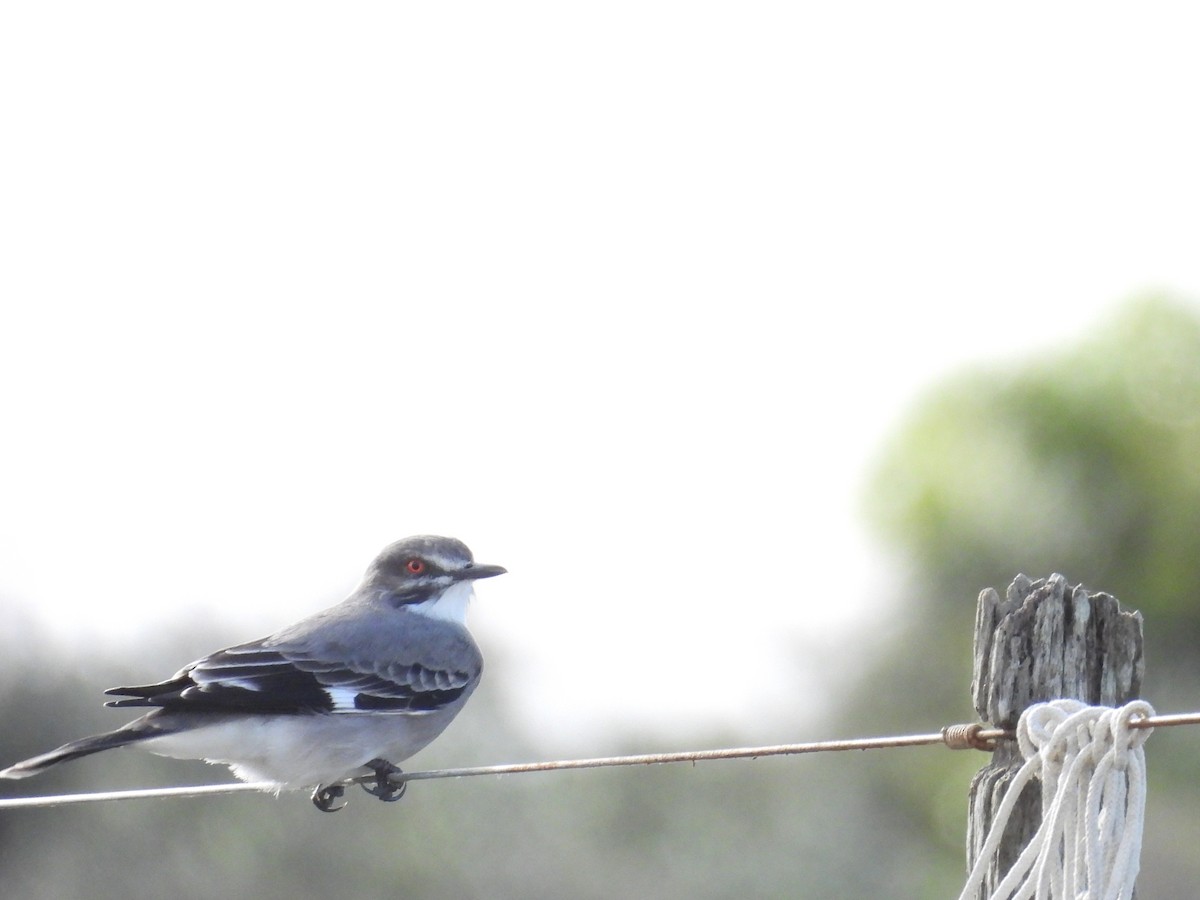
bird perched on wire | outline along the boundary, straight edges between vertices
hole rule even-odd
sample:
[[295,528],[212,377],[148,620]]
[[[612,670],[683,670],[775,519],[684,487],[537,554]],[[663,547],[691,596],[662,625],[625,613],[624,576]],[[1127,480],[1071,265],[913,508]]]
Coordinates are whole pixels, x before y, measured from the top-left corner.
[[18,779],[37,774],[56,764],[115,747],[137,746],[163,756],[227,764],[242,781],[270,782],[277,791],[315,786],[311,800],[322,811],[333,811],[347,778],[374,773],[364,789],[385,801],[397,800],[405,788],[395,764],[413,755],[437,737],[461,709],[479,682],[483,659],[463,620],[477,580],[506,573],[501,566],[475,564],[469,548],[454,538],[417,535],[389,545],[370,565],[360,586],[345,601],[267,637],[221,650],[184,667],[167,681],[152,685],[112,688],[105,693],[125,698],[106,703],[113,707],[150,708],[150,712],[114,731],[78,740],[0,771],[0,778]]

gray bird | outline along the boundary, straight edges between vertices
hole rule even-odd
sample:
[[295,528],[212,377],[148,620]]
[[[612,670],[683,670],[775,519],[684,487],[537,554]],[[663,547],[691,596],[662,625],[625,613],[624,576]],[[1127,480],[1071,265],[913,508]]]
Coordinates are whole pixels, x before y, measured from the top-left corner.
[[435,739],[461,709],[479,682],[483,658],[463,622],[476,580],[506,573],[503,567],[475,564],[469,548],[454,538],[417,535],[391,544],[371,563],[360,586],[343,602],[267,637],[221,650],[184,667],[167,681],[152,685],[112,688],[105,693],[125,698],[106,703],[112,707],[150,707],[150,712],[114,731],[74,741],[0,771],[0,778],[18,779],[37,774],[56,764],[115,747],[137,746],[160,755],[226,764],[240,780],[271,783],[276,791],[316,786],[311,797],[317,808],[331,812],[344,790],[339,781],[374,772],[374,782],[362,786],[383,801],[397,800],[405,787],[389,778],[401,771],[395,766]]

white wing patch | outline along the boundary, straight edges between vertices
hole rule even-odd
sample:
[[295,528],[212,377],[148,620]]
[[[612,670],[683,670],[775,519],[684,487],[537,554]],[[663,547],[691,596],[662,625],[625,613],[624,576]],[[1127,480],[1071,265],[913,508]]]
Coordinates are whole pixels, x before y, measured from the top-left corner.
[[257,692],[263,690],[263,686],[261,682],[252,679],[240,678],[223,678],[218,680],[213,680],[214,682],[226,687],[233,687]]
[[332,707],[330,712],[334,714],[345,714],[352,713],[378,715],[424,716],[439,711],[438,709],[411,709],[407,708],[389,709],[372,708],[368,710],[360,707],[356,704],[356,698],[362,693],[353,688],[334,686],[328,686],[323,689],[329,699]]
[[359,711],[355,704],[355,699],[360,692],[350,688],[334,686],[327,686],[323,690],[329,698],[332,705],[332,712],[352,712]]

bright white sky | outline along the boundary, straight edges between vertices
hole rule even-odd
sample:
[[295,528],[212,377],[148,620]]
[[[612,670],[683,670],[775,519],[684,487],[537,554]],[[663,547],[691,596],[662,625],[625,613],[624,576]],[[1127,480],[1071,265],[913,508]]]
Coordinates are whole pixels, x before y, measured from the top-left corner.
[[0,602],[75,646],[117,653],[159,629],[179,640],[201,620],[234,642],[256,636],[342,598],[381,546],[413,532],[451,533],[512,574],[483,584],[471,618],[490,665],[545,738],[657,723],[746,726],[822,693],[819,670],[865,615],[881,613],[896,578],[859,516],[870,461],[923,389],[972,360],[1018,359],[1087,331],[1118,301],[1151,288],[1200,298],[1197,14],[1191,5],[664,3],[155,3],[8,3],[0,14]]

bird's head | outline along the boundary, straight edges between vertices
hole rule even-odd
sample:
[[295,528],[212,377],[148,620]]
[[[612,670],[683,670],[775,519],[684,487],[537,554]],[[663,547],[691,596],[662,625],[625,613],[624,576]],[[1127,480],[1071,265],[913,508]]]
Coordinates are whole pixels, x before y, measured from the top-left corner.
[[455,594],[461,593],[465,599],[470,596],[470,582],[506,573],[501,566],[476,564],[468,547],[456,538],[422,535],[403,539],[388,546],[379,554],[368,569],[365,578],[366,585],[379,591],[394,605],[422,604],[428,601],[434,601],[456,586],[462,586]]

